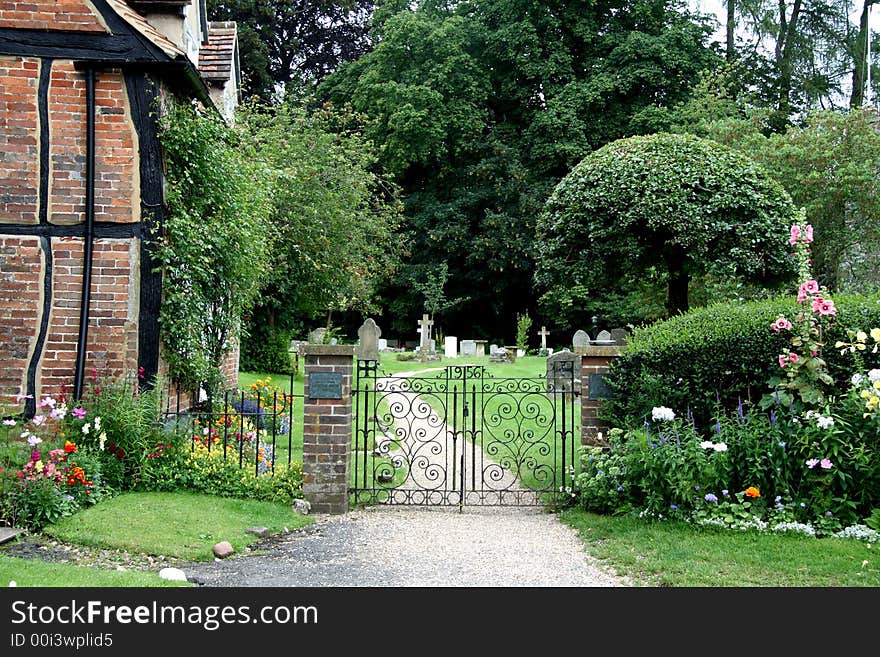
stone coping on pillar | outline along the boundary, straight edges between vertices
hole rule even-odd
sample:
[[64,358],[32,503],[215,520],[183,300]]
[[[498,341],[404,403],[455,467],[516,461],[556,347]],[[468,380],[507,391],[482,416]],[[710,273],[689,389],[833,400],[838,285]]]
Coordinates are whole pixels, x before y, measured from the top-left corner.
[[621,350],[621,346],[617,345],[599,346],[601,345],[588,345],[586,346],[582,346],[574,347],[574,353],[578,355],[585,356],[612,357],[620,356]]
[[301,355],[310,356],[316,355],[319,356],[354,356],[356,345],[336,345],[314,344],[305,344],[300,347]]

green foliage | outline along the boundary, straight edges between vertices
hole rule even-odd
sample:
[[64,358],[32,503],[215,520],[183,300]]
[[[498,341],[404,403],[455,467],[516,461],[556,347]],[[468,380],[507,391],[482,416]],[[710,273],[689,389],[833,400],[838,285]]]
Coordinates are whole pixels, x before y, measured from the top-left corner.
[[220,364],[239,338],[241,315],[255,299],[268,268],[270,248],[270,171],[263,166],[238,131],[225,125],[218,116],[200,113],[193,105],[172,105],[160,119],[160,137],[165,157],[167,217],[161,225],[156,226],[155,255],[162,264],[163,290],[160,318],[160,333],[171,378],[185,388],[196,389],[201,385],[213,395],[221,386]]
[[261,322],[250,322],[247,327],[248,335],[242,342],[242,349],[240,357],[240,370],[245,371],[264,371],[276,373],[287,373],[291,372],[290,332]]
[[271,171],[271,224],[274,237],[271,267],[263,279],[263,291],[247,322],[258,342],[262,334],[302,328],[303,319],[332,310],[372,311],[376,282],[394,270],[402,243],[395,235],[400,210],[392,185],[382,178],[371,144],[360,134],[356,116],[326,108],[311,112],[292,102],[269,107],[253,104],[241,109],[240,124],[256,154]]
[[806,209],[808,221],[822,237],[813,250],[813,269],[817,279],[832,291],[862,291],[867,286],[880,285],[880,196],[880,133],[877,129],[878,117],[875,110],[864,108],[845,112],[817,111],[807,116],[803,126],[793,127],[783,134],[763,136],[754,125],[743,122],[709,124],[708,132],[713,138],[726,143],[762,164],[768,173],[788,190],[796,204]]
[[[770,327],[780,314],[794,316],[798,305],[793,298],[779,298],[763,301],[718,304],[635,329],[619,357],[611,364],[608,379],[615,396],[605,404],[604,412],[615,424],[638,426],[650,413],[653,406],[668,406],[683,415],[689,408],[700,424],[705,425],[719,402],[726,409],[735,409],[740,399],[745,403],[756,403],[769,388],[769,379],[779,374],[778,355],[786,352],[790,336],[773,332]],[[836,297],[838,313],[825,339],[826,345],[847,339],[846,329],[880,325],[880,302],[877,298],[852,295]],[[852,360],[827,346],[822,353],[839,390],[846,390],[852,370]],[[866,354],[866,364],[880,365],[880,360],[875,354]]]
[[708,272],[723,278],[740,276],[770,285],[790,279],[794,273],[785,242],[796,212],[787,193],[748,158],[716,143],[690,136],[663,133],[615,141],[586,157],[556,187],[538,224],[538,259],[536,280],[545,291],[558,287],[577,285],[587,294],[601,296],[606,290],[619,291],[619,282],[662,271],[668,286],[667,309],[672,313],[687,309],[689,279]]
[[518,349],[526,350],[527,348],[529,334],[533,321],[531,317],[526,313],[518,314],[517,315],[516,338],[516,345]]

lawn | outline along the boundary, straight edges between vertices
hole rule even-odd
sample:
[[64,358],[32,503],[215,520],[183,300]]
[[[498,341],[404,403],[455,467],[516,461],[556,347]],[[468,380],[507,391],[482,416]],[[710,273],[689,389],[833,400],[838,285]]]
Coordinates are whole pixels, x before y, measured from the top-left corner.
[[853,539],[814,538],[801,535],[734,531],[692,525],[677,521],[650,521],[627,516],[601,516],[573,508],[560,513],[560,520],[576,529],[588,552],[614,568],[620,574],[627,575],[644,586],[686,587],[880,587],[880,546]]
[[121,549],[153,555],[164,555],[186,560],[200,561],[213,559],[212,546],[220,541],[229,541],[237,552],[260,539],[246,530],[251,527],[264,526],[274,533],[311,524],[312,518],[294,513],[289,506],[246,500],[178,492],[174,493],[125,493],[62,519],[44,529],[43,533],[59,540],[88,546]]
[[12,581],[19,587],[161,587],[192,586],[186,582],[172,581],[160,579],[157,573],[122,571],[48,562],[37,559],[12,557],[0,554],[0,587],[8,587]]

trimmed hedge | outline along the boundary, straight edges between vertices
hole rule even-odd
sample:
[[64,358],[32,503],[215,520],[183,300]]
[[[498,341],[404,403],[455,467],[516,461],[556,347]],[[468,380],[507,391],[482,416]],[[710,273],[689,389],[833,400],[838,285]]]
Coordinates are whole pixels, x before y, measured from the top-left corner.
[[[699,426],[705,427],[709,424],[719,403],[727,410],[736,409],[739,402],[757,404],[765,393],[770,391],[768,380],[779,371],[777,357],[789,343],[789,333],[774,333],[769,327],[780,313],[791,319],[800,308],[792,297],[753,302],[717,304],[636,329],[619,357],[610,368],[608,382],[613,391],[613,398],[604,405],[603,417],[616,426],[639,426],[650,414],[653,406],[668,406],[681,415],[690,408]],[[832,347],[837,340],[847,340],[846,329],[868,329],[880,326],[880,298],[857,295],[841,295],[833,297],[838,310],[823,352],[829,371],[842,391],[847,389],[853,368],[852,355],[842,355]],[[880,367],[880,354],[862,352],[866,367]]]

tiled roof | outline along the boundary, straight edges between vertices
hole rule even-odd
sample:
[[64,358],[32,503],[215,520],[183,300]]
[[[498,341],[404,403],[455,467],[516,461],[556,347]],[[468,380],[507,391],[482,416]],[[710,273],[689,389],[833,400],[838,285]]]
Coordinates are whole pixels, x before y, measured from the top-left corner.
[[143,16],[138,13],[122,0],[107,0],[108,4],[119,16],[172,59],[177,59],[186,58],[186,54],[173,42],[169,39],[160,31],[151,25]]
[[236,45],[236,23],[231,21],[222,22],[208,22],[208,42],[200,47],[199,58],[199,69],[202,76],[207,82],[223,84],[234,76],[234,56]]

